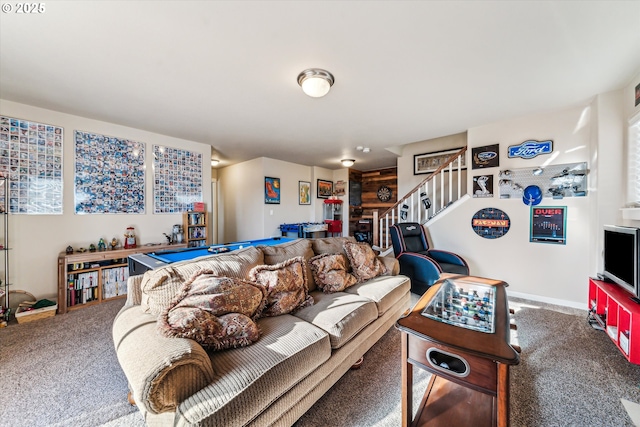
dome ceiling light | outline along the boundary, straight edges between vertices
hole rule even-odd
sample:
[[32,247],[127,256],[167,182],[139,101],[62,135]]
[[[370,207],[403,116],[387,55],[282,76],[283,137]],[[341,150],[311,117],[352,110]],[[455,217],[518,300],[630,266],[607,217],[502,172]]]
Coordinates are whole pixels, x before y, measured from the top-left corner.
[[353,159],[342,159],[341,162],[343,166],[348,167],[352,166],[355,162],[355,160]]
[[299,74],[297,80],[304,93],[311,97],[317,98],[325,96],[329,91],[335,80],[333,75],[326,70],[315,68],[311,68],[303,71]]

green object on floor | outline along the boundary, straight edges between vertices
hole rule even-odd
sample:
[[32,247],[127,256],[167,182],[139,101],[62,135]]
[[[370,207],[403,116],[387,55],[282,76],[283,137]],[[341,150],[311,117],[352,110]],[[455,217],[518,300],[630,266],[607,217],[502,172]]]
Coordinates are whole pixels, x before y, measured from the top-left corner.
[[47,299],[42,299],[33,304],[32,308],[35,309],[52,306],[57,304],[55,302]]

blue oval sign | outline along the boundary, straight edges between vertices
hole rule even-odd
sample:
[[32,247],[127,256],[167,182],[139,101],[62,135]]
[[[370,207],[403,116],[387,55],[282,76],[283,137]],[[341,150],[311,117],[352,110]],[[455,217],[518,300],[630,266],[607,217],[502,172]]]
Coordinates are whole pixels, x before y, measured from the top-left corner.
[[480,152],[482,153],[478,153],[478,159],[481,161],[488,161],[495,158],[497,155],[497,153],[495,152]]

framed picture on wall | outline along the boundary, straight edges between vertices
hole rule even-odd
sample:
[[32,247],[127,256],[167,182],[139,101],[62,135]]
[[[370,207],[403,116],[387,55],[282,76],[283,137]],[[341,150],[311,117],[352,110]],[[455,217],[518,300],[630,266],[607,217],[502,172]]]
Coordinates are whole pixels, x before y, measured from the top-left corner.
[[[440,167],[446,163],[444,162],[462,148],[455,148],[455,149],[433,152],[414,155],[414,175],[426,174],[430,174],[436,171]],[[466,156],[462,155],[462,161],[461,168],[466,170]],[[459,162],[457,158],[453,163],[452,167],[457,170]]]
[[265,178],[264,190],[265,194],[265,204],[280,204],[280,178],[266,177]]
[[333,191],[333,183],[334,182],[330,181],[319,179],[318,178],[317,183],[317,198],[327,199],[328,198],[332,195]]
[[303,181],[299,181],[299,205],[309,205],[311,204],[310,197],[310,187],[311,183],[309,182]]
[[486,145],[488,146],[474,147],[472,149],[472,169],[499,167],[499,144]]
[[530,236],[530,242],[559,244],[566,245],[566,206],[531,206]]

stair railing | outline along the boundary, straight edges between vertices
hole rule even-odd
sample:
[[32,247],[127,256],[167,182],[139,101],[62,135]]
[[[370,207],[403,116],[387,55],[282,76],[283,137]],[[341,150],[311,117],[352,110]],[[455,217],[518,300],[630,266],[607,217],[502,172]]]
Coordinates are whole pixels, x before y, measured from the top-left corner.
[[[390,237],[388,231],[390,226],[399,222],[418,222],[424,224],[451,204],[462,197],[462,181],[461,172],[463,168],[463,160],[468,147],[464,147],[446,159],[441,166],[428,176],[390,208],[380,215],[377,210],[373,210],[373,245],[384,253],[388,251],[391,245]],[[445,179],[445,172],[449,172],[447,181]],[[454,182],[453,171],[457,171]],[[453,192],[455,187],[457,191]]]

